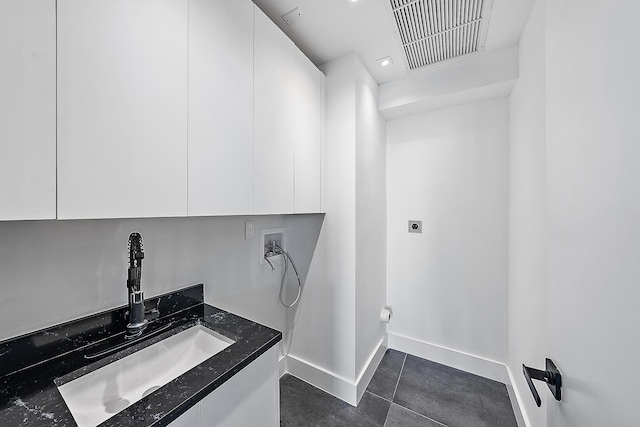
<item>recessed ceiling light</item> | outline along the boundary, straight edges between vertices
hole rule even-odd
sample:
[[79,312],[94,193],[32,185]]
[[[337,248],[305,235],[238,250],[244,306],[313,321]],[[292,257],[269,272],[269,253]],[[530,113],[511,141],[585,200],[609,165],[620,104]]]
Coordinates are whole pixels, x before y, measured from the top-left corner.
[[393,64],[393,61],[391,57],[390,56],[386,56],[375,61],[382,67],[385,67]]

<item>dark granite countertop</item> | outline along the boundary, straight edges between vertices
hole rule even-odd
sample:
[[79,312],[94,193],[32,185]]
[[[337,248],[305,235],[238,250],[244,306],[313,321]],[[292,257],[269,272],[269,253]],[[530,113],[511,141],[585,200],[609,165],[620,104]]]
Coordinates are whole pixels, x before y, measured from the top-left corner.
[[127,321],[125,315],[127,307],[121,307],[5,341],[0,342],[0,423],[1,427],[16,426],[77,426],[75,421],[56,386],[88,373],[197,324],[202,325],[235,341],[232,345],[105,421],[101,426],[166,426],[191,407],[281,340],[280,332],[232,314],[204,303],[203,284],[194,286],[148,299],[145,303],[148,309],[155,309],[157,318],[152,321],[142,337],[136,340],[126,341],[123,333]]

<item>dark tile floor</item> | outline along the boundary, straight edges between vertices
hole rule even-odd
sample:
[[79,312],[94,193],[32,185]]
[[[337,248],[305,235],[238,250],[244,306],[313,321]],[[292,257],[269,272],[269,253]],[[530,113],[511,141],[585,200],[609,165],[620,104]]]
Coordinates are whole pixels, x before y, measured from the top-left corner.
[[281,426],[321,426],[326,427],[343,426],[418,427],[517,427],[516,422],[505,385],[491,380],[390,349],[385,354],[358,406],[354,407],[288,374],[280,379]]

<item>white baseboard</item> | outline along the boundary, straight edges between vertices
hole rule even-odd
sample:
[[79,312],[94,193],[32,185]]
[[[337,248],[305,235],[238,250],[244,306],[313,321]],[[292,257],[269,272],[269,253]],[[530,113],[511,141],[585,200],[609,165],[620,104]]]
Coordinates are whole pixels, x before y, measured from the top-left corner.
[[528,417],[525,409],[522,403],[522,396],[516,386],[515,377],[514,379],[513,373],[509,366],[506,367],[510,382],[507,387],[515,416],[519,427],[531,427],[531,423]]
[[[353,406],[357,405],[383,356],[386,349],[385,340],[381,339],[376,347],[367,361],[356,381],[353,381],[331,372],[324,368],[292,355],[286,356],[286,371],[292,375],[346,402]],[[280,364],[282,370],[282,360]]]
[[292,375],[354,406],[357,406],[356,391],[356,386],[354,382],[348,379],[333,373],[321,367],[292,355],[287,355],[287,371]]
[[506,364],[476,355],[418,340],[398,334],[388,333],[388,338],[389,348],[397,350],[441,364],[468,372],[506,384],[510,384],[510,379],[507,370]]
[[285,356],[279,355],[279,377],[281,378],[287,371],[287,357]]
[[468,353],[425,342],[397,334],[389,333],[387,337],[379,342],[366,363],[356,381],[352,381],[293,355],[279,358],[280,376],[288,373],[356,407],[388,347],[400,351],[500,382],[506,385],[516,420],[519,427],[532,427],[522,406],[522,396],[514,386],[515,382],[511,369],[504,363]]
[[519,427],[532,427],[522,407],[522,397],[518,391],[513,385],[515,382],[510,368],[504,363],[468,353],[421,341],[398,334],[388,333],[388,346],[393,349],[438,363],[468,372],[503,383],[507,389],[516,420]]
[[378,366],[384,355],[387,348],[386,344],[386,339],[381,339],[365,364],[356,382],[356,392],[357,402],[359,402],[362,397]]

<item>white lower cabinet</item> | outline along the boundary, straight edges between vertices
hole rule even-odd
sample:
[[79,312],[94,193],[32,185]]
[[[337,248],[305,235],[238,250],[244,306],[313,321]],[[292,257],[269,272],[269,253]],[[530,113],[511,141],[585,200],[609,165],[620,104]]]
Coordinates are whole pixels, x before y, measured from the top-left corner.
[[251,427],[255,426],[268,427],[276,427],[280,425],[279,389],[278,346],[274,346],[217,389],[170,424],[171,427]]
[[175,420],[169,424],[172,427],[197,427],[204,426],[202,421],[201,408],[201,402],[195,405],[188,410]]

